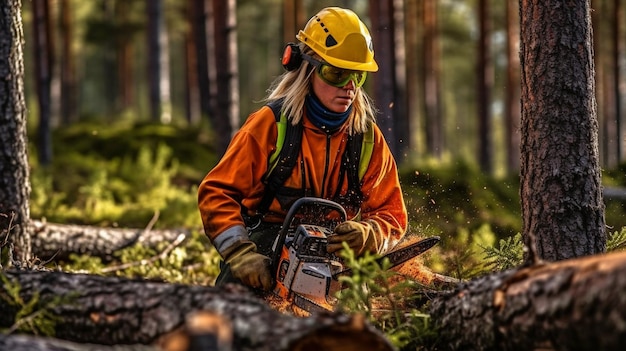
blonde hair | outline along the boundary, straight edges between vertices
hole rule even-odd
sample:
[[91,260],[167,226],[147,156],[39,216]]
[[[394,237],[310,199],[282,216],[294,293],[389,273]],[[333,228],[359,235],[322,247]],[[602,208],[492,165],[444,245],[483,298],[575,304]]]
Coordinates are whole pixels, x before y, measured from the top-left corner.
[[[306,96],[311,92],[311,77],[314,71],[314,67],[308,61],[303,60],[299,68],[293,71],[287,71],[275,79],[268,90],[268,94],[264,101],[267,102],[284,99],[281,112],[288,117],[293,125],[299,123],[304,113],[304,105]],[[348,119],[348,130],[349,134],[364,133],[367,129],[370,121],[375,123],[375,118],[377,111],[372,100],[362,87],[358,87],[355,91],[355,96],[352,106],[352,111]],[[313,56],[320,59],[311,48],[300,42],[299,47],[304,54]]]

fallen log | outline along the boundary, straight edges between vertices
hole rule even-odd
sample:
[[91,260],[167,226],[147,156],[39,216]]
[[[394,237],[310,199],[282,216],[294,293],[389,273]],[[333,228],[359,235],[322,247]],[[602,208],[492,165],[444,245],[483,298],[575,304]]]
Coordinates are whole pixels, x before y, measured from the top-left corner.
[[438,297],[429,303],[431,316],[439,332],[440,342],[437,350],[583,350],[623,350],[626,341],[626,251],[550,263],[543,263],[533,266],[485,276],[462,284],[449,293]]
[[114,258],[112,253],[136,244],[141,244],[151,248],[156,248],[158,244],[174,242],[182,236],[189,237],[189,230],[165,230],[122,228],[107,228],[84,225],[75,225],[48,223],[44,221],[32,221],[32,247],[33,255],[43,261],[52,259],[59,260],[66,260],[70,254],[85,254],[108,261]]
[[[315,348],[327,350],[393,350],[392,346],[384,336],[360,316],[352,316],[340,313],[315,314],[304,318],[278,312],[261,299],[243,287],[231,285],[225,287],[195,286],[134,279],[57,272],[7,271],[3,273],[5,283],[0,290],[0,328],[10,328],[16,324],[15,317],[21,306],[36,298],[37,311],[46,307],[54,316],[54,330],[56,338],[79,343],[92,343],[104,345],[131,344],[167,344],[168,335],[175,335],[191,314],[201,311],[224,318],[232,325],[232,350],[311,350]],[[19,287],[19,298],[22,304],[11,298],[11,288]]]
[[603,199],[608,200],[613,200],[622,201],[626,200],[626,188],[619,187],[615,187],[605,186],[602,189]]
[[162,351],[164,350],[155,346],[135,345],[113,346],[90,344],[80,344],[63,340],[45,337],[40,337],[28,335],[6,335],[0,334],[0,350],[23,351]]

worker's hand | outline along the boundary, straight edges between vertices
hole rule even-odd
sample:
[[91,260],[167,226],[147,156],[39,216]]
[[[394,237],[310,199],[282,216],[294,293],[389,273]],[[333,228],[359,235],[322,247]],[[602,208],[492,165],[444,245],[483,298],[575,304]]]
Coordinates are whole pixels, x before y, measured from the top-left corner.
[[346,221],[336,226],[334,230],[336,235],[329,235],[328,240],[327,251],[331,253],[338,251],[342,248],[342,242],[346,242],[347,244],[355,253],[358,256],[367,251],[372,252],[377,252],[382,239],[382,234],[374,229],[372,224],[366,222]]
[[238,279],[244,284],[255,288],[259,288],[265,291],[272,289],[273,285],[272,275],[270,269],[270,258],[256,252],[256,245],[250,241],[246,241],[225,253],[225,262],[230,265],[231,271],[234,277]]

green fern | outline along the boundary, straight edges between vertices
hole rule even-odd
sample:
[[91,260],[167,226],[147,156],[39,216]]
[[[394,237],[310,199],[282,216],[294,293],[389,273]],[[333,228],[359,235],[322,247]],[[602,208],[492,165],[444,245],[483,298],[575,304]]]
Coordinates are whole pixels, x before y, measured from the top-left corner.
[[494,246],[486,247],[488,246],[481,246],[484,252],[486,262],[486,266],[498,271],[506,270],[521,265],[523,261],[523,251],[524,245],[521,234],[517,233],[516,235],[500,240],[498,247]]
[[626,246],[626,227],[621,229],[621,231],[616,231],[611,234],[609,234],[607,239],[606,248],[607,252],[614,251],[623,250]]
[[[504,270],[519,266],[523,263],[523,251],[524,245],[521,233],[518,233],[514,236],[505,238],[500,240],[498,247],[494,246],[480,246],[483,250],[486,262],[486,266],[495,270]],[[626,227],[620,231],[616,231],[608,235],[606,246],[606,252],[622,250],[626,247]]]

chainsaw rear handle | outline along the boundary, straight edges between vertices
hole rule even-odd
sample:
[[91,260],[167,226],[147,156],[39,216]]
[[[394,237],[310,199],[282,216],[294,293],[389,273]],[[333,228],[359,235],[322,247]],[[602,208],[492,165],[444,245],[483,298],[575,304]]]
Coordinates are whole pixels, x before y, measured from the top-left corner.
[[316,205],[337,211],[341,216],[340,220],[342,222],[347,220],[347,215],[345,209],[339,204],[331,200],[314,197],[303,197],[296,200],[290,208],[284,220],[278,236],[277,241],[274,246],[271,261],[272,274],[276,274],[278,267],[278,262],[280,258],[282,248],[285,243],[286,239],[288,233],[294,218],[301,208],[307,205]]

